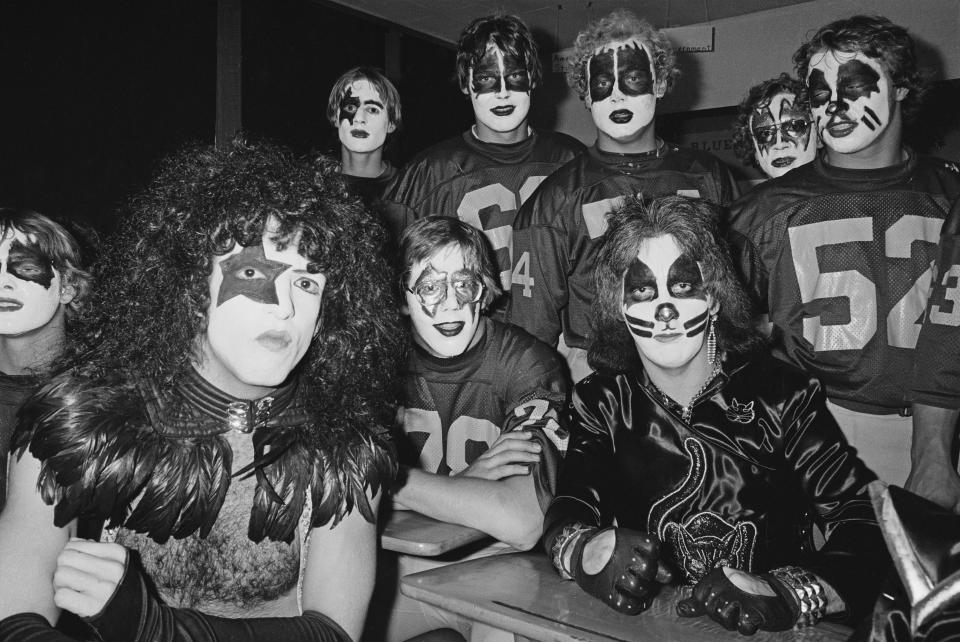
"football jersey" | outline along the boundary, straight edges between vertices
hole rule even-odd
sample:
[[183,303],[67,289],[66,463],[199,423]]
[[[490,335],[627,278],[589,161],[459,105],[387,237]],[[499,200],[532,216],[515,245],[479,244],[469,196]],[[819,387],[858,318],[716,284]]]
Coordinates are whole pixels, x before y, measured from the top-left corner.
[[588,348],[591,332],[594,294],[594,265],[607,224],[607,214],[621,205],[625,195],[641,194],[647,197],[658,197],[677,194],[705,198],[725,207],[736,197],[736,186],[729,171],[721,161],[708,153],[681,148],[660,142],[656,154],[620,154],[603,152],[595,146],[560,169],[543,183],[540,188],[522,207],[514,223],[509,320],[550,345],[556,345],[562,331],[565,346],[583,350]]
[[526,140],[513,144],[496,144],[480,141],[469,131],[442,142],[420,153],[405,166],[394,187],[385,198],[385,211],[392,227],[401,230],[418,218],[434,215],[453,216],[484,232],[490,242],[505,291],[509,291],[510,263],[509,249],[513,221],[518,209],[546,177],[583,150],[583,145],[575,139],[562,133],[533,131]]
[[[954,202],[942,232],[925,319],[918,339],[913,379],[913,402],[944,408],[960,408],[960,197]],[[952,164],[959,173],[960,168]]]
[[860,413],[889,414],[908,406],[907,390],[922,319],[930,291],[931,267],[943,222],[951,202],[960,194],[960,177],[950,163],[909,153],[906,161],[891,167],[872,170],[855,170],[826,166],[822,155],[810,163],[759,186],[731,207],[733,236],[740,249],[741,266],[760,310],[769,314],[776,353],[820,378],[833,402]]
[[459,473],[490,448],[502,433],[520,430],[530,431],[542,446],[541,461],[534,473],[537,495],[543,504],[552,496],[559,459],[566,447],[567,434],[559,422],[566,402],[567,390],[560,358],[553,350],[519,329],[484,317],[484,335],[477,344],[458,357],[448,358],[435,357],[418,346],[412,350],[405,379],[404,406],[400,413],[403,435],[397,442],[401,461],[432,473],[447,475]]

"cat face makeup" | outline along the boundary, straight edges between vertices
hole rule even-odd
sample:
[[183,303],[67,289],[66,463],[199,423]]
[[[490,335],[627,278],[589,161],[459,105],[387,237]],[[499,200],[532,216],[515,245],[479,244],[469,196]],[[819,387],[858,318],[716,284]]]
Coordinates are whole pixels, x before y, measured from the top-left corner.
[[46,326],[60,310],[60,306],[69,303],[73,297],[72,289],[64,288],[60,274],[53,266],[51,259],[43,254],[33,238],[14,228],[9,228],[0,242],[0,336],[19,336]]
[[657,99],[663,96],[663,91],[657,86],[652,57],[645,43],[634,40],[612,42],[597,49],[595,53],[586,63],[589,92],[585,98],[585,102],[599,131],[617,141],[628,140],[649,126],[654,117]]
[[479,275],[465,266],[463,251],[458,245],[452,245],[443,248],[427,260],[414,264],[406,276],[405,289],[405,306],[411,318],[415,341],[432,355],[445,358],[455,357],[463,353],[479,339],[478,331],[480,327],[483,286]]
[[858,152],[872,145],[886,132],[891,120],[895,103],[903,97],[892,85],[889,77],[877,61],[860,53],[825,51],[814,56],[811,60],[807,79],[810,95],[811,110],[819,133],[825,145],[838,153],[847,154]]
[[712,298],[705,289],[700,268],[693,256],[682,254],[673,236],[660,236],[647,240],[642,244],[638,255],[624,274],[622,308],[625,322],[643,359],[664,369],[675,369],[686,365],[700,352],[705,340],[705,330],[708,324]]
[[469,94],[477,125],[498,133],[509,133],[525,126],[530,106],[531,85],[529,73],[523,61],[516,57],[503,52],[492,43],[478,64],[469,70],[469,87],[463,91]]
[[201,375],[226,392],[240,396],[251,387],[274,387],[282,383],[307,351],[317,326],[326,279],[297,249],[298,239],[293,237],[281,251],[273,238],[277,226],[272,222],[267,225],[260,245],[245,247],[237,245],[227,254],[215,257],[215,264],[209,279],[211,302],[207,310],[207,330],[202,343],[204,357],[199,365]]
[[387,135],[395,130],[395,126],[390,121],[384,101],[374,86],[366,80],[357,80],[348,86],[340,101],[338,134],[341,144],[349,150],[358,153],[368,153],[384,146]]
[[751,115],[749,125],[758,163],[763,171],[770,177],[776,177],[784,174],[791,169],[811,161],[816,155],[817,147],[812,134],[812,117],[807,109],[796,104],[796,96],[789,92],[782,92],[773,96],[768,104],[758,105]]

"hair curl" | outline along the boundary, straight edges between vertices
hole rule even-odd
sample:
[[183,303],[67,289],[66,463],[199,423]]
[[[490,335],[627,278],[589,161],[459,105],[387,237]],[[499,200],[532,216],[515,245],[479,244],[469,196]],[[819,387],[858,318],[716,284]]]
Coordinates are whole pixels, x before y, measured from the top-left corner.
[[733,129],[733,151],[743,164],[755,167],[759,167],[756,157],[754,141],[750,125],[751,117],[760,109],[767,107],[775,96],[781,93],[794,94],[796,102],[809,109],[807,88],[803,83],[786,73],[781,73],[778,77],[766,80],[750,88],[747,94],[738,105],[738,113]]
[[463,251],[465,267],[477,273],[485,285],[480,309],[486,310],[494,300],[503,294],[498,275],[491,257],[489,242],[482,232],[454,217],[440,216],[430,216],[419,220],[404,230],[399,240],[401,265],[400,270],[402,288],[408,287],[407,280],[414,265],[427,260],[445,248],[451,246],[458,246]]
[[755,328],[749,299],[738,279],[726,246],[719,234],[717,206],[704,199],[675,196],[663,197],[646,202],[639,197],[630,196],[620,209],[610,215],[608,228],[597,260],[595,275],[596,299],[594,336],[588,355],[589,364],[596,370],[615,373],[628,372],[642,367],[637,349],[623,319],[623,277],[630,264],[637,256],[644,242],[663,235],[673,236],[682,252],[698,258],[706,290],[719,305],[715,329],[719,349],[726,353],[743,354],[751,352],[763,344]]
[[925,95],[929,89],[929,79],[918,69],[914,42],[906,28],[895,24],[883,16],[856,15],[849,18],[835,21],[822,27],[794,53],[793,60],[799,78],[805,82],[808,74],[810,61],[817,53],[831,51],[854,53],[860,52],[866,56],[877,60],[890,77],[893,85],[907,89],[907,95],[901,103],[901,111],[906,122],[910,122],[920,110]]
[[657,84],[663,88],[665,94],[671,91],[680,75],[680,71],[676,63],[675,53],[665,33],[661,30],[657,29],[644,19],[638,18],[633,12],[621,9],[613,12],[588,24],[578,35],[575,41],[573,54],[567,65],[567,81],[583,100],[589,91],[588,70],[589,59],[594,56],[597,49],[611,42],[632,39],[647,43],[653,54],[653,62]]
[[339,117],[340,103],[348,87],[353,83],[359,81],[368,81],[383,99],[389,122],[393,125],[396,131],[400,129],[402,122],[401,100],[398,91],[391,81],[379,69],[368,66],[358,66],[347,71],[338,78],[329,94],[326,113],[328,121],[334,128],[339,127]]
[[96,380],[111,380],[113,371],[150,379],[165,387],[175,384],[200,356],[196,340],[206,331],[210,276],[215,258],[237,245],[259,245],[268,218],[278,221],[277,245],[299,238],[298,252],[319,266],[326,279],[317,335],[297,367],[303,381],[316,392],[317,425],[389,426],[399,390],[397,376],[405,348],[392,272],[383,250],[387,236],[385,229],[347,190],[333,160],[323,157],[311,164],[279,147],[236,140],[226,150],[193,146],[165,160],[147,188],[129,201],[122,213],[121,225],[105,250],[97,273],[98,287],[81,316],[86,331],[85,344],[92,357],[78,368],[81,375]]
[[48,217],[35,211],[22,208],[0,207],[0,240],[12,229],[18,230],[34,239],[43,255],[49,259],[52,265],[60,274],[63,284],[73,287],[75,294],[65,311],[68,328],[72,325],[74,319],[83,305],[92,285],[92,276],[86,268],[91,262],[90,252],[92,248],[83,247],[73,235],[64,226]]
[[517,16],[506,14],[495,14],[474,19],[462,32],[457,43],[456,66],[456,77],[461,90],[468,89],[470,69],[477,66],[486,53],[488,46],[492,43],[501,51],[522,61],[529,74],[531,88],[538,87],[542,78],[542,68],[536,43],[527,25]]

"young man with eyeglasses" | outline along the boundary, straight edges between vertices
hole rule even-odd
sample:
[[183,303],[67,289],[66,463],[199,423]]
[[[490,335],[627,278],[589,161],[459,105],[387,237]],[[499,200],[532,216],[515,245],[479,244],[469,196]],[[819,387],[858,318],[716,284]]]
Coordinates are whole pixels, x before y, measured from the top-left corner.
[[[912,429],[909,394],[914,355],[931,281],[931,266],[943,221],[960,192],[960,174],[955,164],[920,156],[903,143],[903,122],[916,114],[925,87],[916,65],[913,41],[905,29],[879,16],[855,16],[825,25],[793,55],[798,75],[807,85],[814,124],[826,150],[812,162],[761,185],[732,206],[732,226],[741,251],[741,263],[761,311],[769,315],[776,354],[817,376],[825,387],[831,411],[863,460],[886,482],[903,485],[910,470]],[[944,468],[947,453],[931,449],[913,462],[914,473]]]
[[[406,372],[402,432],[397,439],[402,469],[393,496],[396,507],[405,507],[445,522],[471,526],[499,540],[478,553],[485,556],[512,548],[530,550],[540,538],[543,515],[553,496],[557,467],[567,439],[561,419],[567,395],[562,362],[555,352],[520,329],[489,318],[484,312],[501,292],[498,276],[481,231],[453,217],[427,217],[406,228],[400,239],[404,312],[409,316],[414,346]],[[452,628],[469,638],[469,621],[398,595],[389,617],[372,609],[371,616],[387,620],[388,640],[402,640],[439,628]],[[400,555],[397,564],[384,563],[384,568],[398,567],[400,576],[429,567],[429,561]]]
[[804,85],[784,72],[780,76],[762,82],[750,88],[738,108],[738,116],[733,133],[735,154],[746,165],[751,165],[760,169],[770,178],[781,176],[791,170],[812,161],[816,157],[818,136],[812,125],[812,119]]

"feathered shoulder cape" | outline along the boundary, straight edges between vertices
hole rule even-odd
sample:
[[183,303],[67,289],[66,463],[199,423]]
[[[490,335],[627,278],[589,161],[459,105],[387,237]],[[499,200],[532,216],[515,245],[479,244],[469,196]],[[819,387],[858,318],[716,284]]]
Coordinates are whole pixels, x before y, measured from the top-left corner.
[[[42,464],[38,485],[44,501],[55,506],[55,525],[62,526],[77,518],[96,520],[142,533],[163,544],[169,537],[182,538],[196,532],[205,538],[216,521],[232,476],[256,475],[257,483],[248,529],[249,539],[292,541],[308,492],[312,495],[312,526],[336,523],[355,508],[371,523],[375,519],[366,496],[390,484],[396,471],[395,456],[386,430],[374,431],[342,420],[336,425],[323,425],[323,410],[310,400],[317,398],[295,380],[268,396],[251,402],[227,396],[192,371],[171,390],[160,390],[152,382],[118,378],[110,381],[93,381],[68,374],[52,379],[22,408],[12,450],[20,457],[27,448]],[[224,435],[231,430],[252,432],[255,460],[241,470],[232,473],[232,451]]]

